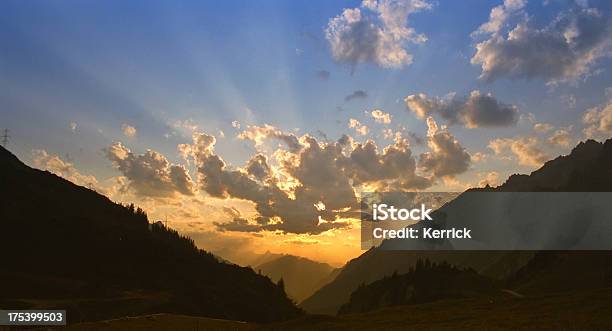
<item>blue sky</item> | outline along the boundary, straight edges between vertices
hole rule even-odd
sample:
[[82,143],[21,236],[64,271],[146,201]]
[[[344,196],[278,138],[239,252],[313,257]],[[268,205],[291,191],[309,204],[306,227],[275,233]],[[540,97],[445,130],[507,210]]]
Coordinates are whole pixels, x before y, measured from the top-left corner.
[[[533,170],[536,166],[529,166],[494,153],[488,147],[493,139],[534,135],[532,124],[546,123],[557,129],[570,127],[572,144],[584,139],[582,118],[589,108],[605,106],[608,99],[605,90],[612,85],[609,53],[593,60],[588,73],[553,86],[547,83],[551,77],[501,77],[492,81],[480,80],[481,66],[470,63],[478,41],[471,34],[487,21],[493,8],[501,5],[503,1],[436,1],[428,8],[408,15],[408,26],[427,37],[427,42],[401,44],[413,57],[413,62],[400,68],[388,68],[369,61],[355,65],[334,57],[325,32],[331,20],[348,8],[364,8],[359,1],[1,1],[0,6],[0,127],[10,129],[12,137],[10,148],[24,160],[33,163],[32,150],[43,150],[74,164],[79,171],[102,180],[119,174],[103,150],[118,140],[138,154],[153,148],[174,163],[182,162],[176,145],[191,142],[191,131],[176,128],[177,121],[194,123],[203,132],[217,136],[216,151],[227,163],[241,167],[256,151],[251,141],[237,139],[236,135],[248,125],[269,124],[297,136],[322,130],[332,141],[349,132],[358,142],[373,138],[381,148],[392,142],[381,137],[383,128],[404,129],[423,138],[427,135],[427,124],[406,108],[405,96],[424,93],[431,97],[442,97],[452,91],[464,97],[474,90],[492,94],[500,103],[516,106],[522,116],[514,126],[468,128],[458,125],[449,126],[449,131],[470,154],[483,153],[493,155],[487,164],[472,163],[469,171],[455,176],[464,183],[477,181],[478,173],[498,172],[501,181],[507,174]],[[611,5],[606,1],[573,2],[552,0],[547,2],[530,1],[515,14],[527,13],[534,27],[544,27],[569,8],[595,8],[608,18]],[[372,121],[364,112],[379,109],[392,115],[393,121],[387,126]],[[370,134],[362,137],[346,126],[351,117],[370,127]],[[344,102],[345,97],[358,90],[366,91],[367,97]],[[121,128],[127,125],[135,127],[137,134],[127,138]],[[551,157],[570,149],[556,146],[548,152]],[[413,144],[413,155],[427,151],[427,146]],[[330,73],[327,79],[319,77],[320,70]],[[232,121],[240,121],[241,129],[232,128]]]
[[[167,121],[192,118],[210,132],[217,128],[229,131],[232,119],[245,120],[244,108],[251,108],[257,123],[269,123],[282,128],[300,128],[306,131],[321,130],[336,137],[346,128],[335,123],[368,108],[383,108],[416,132],[425,130],[406,111],[400,100],[408,94],[422,92],[440,96],[452,91],[465,94],[475,88],[494,93],[503,102],[524,105],[521,110],[532,112],[542,119],[559,123],[576,121],[576,114],[562,113],[559,95],[570,93],[579,94],[577,109],[593,106],[603,101],[602,86],[610,85],[604,74],[590,79],[576,87],[563,87],[551,92],[539,81],[501,81],[491,84],[478,81],[479,68],[468,62],[474,51],[470,33],[486,20],[490,10],[500,1],[480,1],[469,4],[452,1],[438,2],[433,9],[410,16],[410,25],[429,38],[427,44],[409,47],[415,58],[413,64],[401,70],[382,69],[370,64],[360,65],[351,76],[350,66],[333,61],[323,32],[328,20],[346,8],[358,7],[359,2],[301,1],[246,2],[242,1],[185,1],[178,4],[171,1],[27,1],[3,1],[0,35],[2,41],[1,68],[2,122],[14,132],[15,142],[63,152],[73,141],[67,122],[78,122],[81,131],[101,129],[108,133],[101,137],[79,137],[102,147],[104,139],[112,139],[123,122],[137,122],[144,141],[135,141],[139,148],[151,147],[166,151],[173,150],[175,141],[159,139],[167,130]],[[560,4],[554,3],[547,6],[535,2],[528,7],[536,17],[551,15]],[[343,106],[343,97],[355,90],[366,90],[371,97]],[[319,69],[331,72],[329,81],[321,81],[316,74]],[[44,120],[44,126],[32,125],[33,118]],[[335,109],[340,105],[347,111],[340,114]]]

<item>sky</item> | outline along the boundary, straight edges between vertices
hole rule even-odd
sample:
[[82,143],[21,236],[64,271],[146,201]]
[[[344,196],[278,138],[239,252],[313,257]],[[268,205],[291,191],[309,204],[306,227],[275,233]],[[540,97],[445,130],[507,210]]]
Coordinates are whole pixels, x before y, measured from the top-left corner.
[[528,173],[586,139],[603,140],[612,136],[612,52],[611,2],[607,1],[518,0],[494,1],[365,0],[361,1],[9,1],[0,2],[0,129],[9,129],[9,149],[29,165],[53,172],[78,184],[88,186],[118,202],[141,205],[153,220],[167,219],[170,226],[193,237],[199,246],[234,261],[264,251],[294,254],[339,265],[360,254],[359,223],[354,218],[360,191],[461,191],[471,187],[501,184],[512,173]]

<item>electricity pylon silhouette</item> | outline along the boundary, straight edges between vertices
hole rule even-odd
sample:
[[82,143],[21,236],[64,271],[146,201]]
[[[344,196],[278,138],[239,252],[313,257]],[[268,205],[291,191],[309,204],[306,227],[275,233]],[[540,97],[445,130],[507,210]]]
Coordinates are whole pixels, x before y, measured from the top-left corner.
[[9,134],[9,130],[8,129],[4,129],[4,132],[2,136],[1,135],[2,141],[2,146],[6,148],[9,142],[9,138],[10,138]]

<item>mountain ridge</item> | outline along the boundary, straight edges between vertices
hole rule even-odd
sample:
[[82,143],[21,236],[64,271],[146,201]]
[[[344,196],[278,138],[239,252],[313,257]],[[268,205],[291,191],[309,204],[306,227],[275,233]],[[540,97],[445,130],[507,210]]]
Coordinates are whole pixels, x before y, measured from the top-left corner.
[[286,254],[253,267],[257,272],[270,277],[272,281],[277,282],[282,278],[288,296],[298,302],[313,294],[319,288],[325,284],[324,281],[331,281],[330,276],[335,270],[332,266],[326,263],[315,261],[302,257]]
[[217,257],[196,247],[193,241],[158,223],[150,224],[144,211],[132,205],[126,206],[114,203],[106,197],[48,172],[28,167],[6,149],[0,147],[0,227],[0,257],[12,268],[0,270],[0,304],[25,309],[30,307],[43,308],[64,307],[74,320],[95,320],[135,314],[167,312],[261,322],[287,319],[301,314],[286,296],[283,290],[264,276],[258,275],[250,268],[220,262]]
[[[498,279],[505,279],[527,264],[536,253],[527,251],[424,251],[419,252],[409,251],[388,251],[372,248],[358,257],[350,261],[344,266],[335,280],[320,289],[300,304],[303,309],[312,313],[335,314],[341,305],[347,302],[353,290],[362,284],[368,284],[396,272],[405,273],[420,259],[428,259],[433,262],[439,263],[443,261],[458,266],[471,268],[484,275]],[[468,191],[502,191],[509,192],[534,191],[538,192],[555,191],[612,191],[612,138],[604,142],[589,140],[579,143],[568,155],[560,156],[547,162],[529,175],[511,175],[504,184],[497,187],[474,188]]]
[[418,260],[414,268],[410,268],[409,273],[401,274],[395,273],[366,285],[361,285],[352,293],[348,302],[340,307],[338,314],[361,313],[380,309],[385,307],[421,304],[440,300],[461,299],[483,296],[490,296],[500,292],[497,282],[492,279],[480,275],[472,269],[461,269],[444,262],[438,264],[429,262],[429,260]]

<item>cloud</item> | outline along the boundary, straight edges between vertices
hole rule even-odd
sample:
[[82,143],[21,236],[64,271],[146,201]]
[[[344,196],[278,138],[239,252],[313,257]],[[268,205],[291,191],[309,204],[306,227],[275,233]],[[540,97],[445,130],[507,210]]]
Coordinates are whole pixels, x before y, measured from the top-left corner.
[[612,101],[610,101],[605,105],[601,106],[592,108],[587,111],[583,116],[582,121],[587,126],[584,130],[584,133],[587,138],[599,139],[598,138],[606,139],[612,136]]
[[576,108],[576,104],[577,100],[575,96],[576,95],[570,94],[568,95],[563,95],[561,96],[561,100],[568,108],[572,109]]
[[478,187],[484,187],[488,185],[489,186],[494,187],[498,185],[499,183],[499,173],[494,171],[484,174],[480,173],[477,175],[480,179],[478,185]]
[[392,129],[388,128],[384,129],[383,130],[383,137],[386,139],[390,139],[394,137],[395,137],[395,133]]
[[261,230],[261,226],[256,223],[250,223],[247,219],[239,217],[234,217],[231,221],[223,223],[217,222],[212,223],[221,231],[249,232],[257,232]]
[[419,44],[424,42],[428,39],[422,34],[418,34],[412,27],[408,26],[408,16],[416,12],[431,8],[431,4],[423,0],[407,0],[403,1],[395,0],[364,0],[359,8],[346,9],[339,15],[329,20],[325,35],[330,45],[333,57],[337,61],[350,64],[354,69],[357,64],[370,62],[385,68],[401,68],[413,62],[413,56],[405,49],[408,42]]
[[99,188],[98,181],[95,176],[81,174],[71,162],[66,161],[55,155],[50,155],[44,150],[39,150],[37,149],[32,151],[32,158],[34,166],[37,168],[49,171],[74,183],[82,186]]
[[231,122],[231,124],[233,128],[238,129],[240,129],[241,125],[239,121],[235,120]]
[[362,124],[357,120],[353,118],[350,118],[349,121],[349,128],[354,128],[357,133],[358,134],[364,136],[368,134],[369,132],[369,128],[365,125]]
[[548,138],[548,142],[554,145],[556,145],[562,147],[570,147],[570,146],[572,142],[571,136],[569,130],[562,128],[561,129],[557,129],[553,134],[553,135]]
[[569,132],[573,130],[573,126],[564,127],[555,129],[555,127],[548,123],[536,123],[532,126],[534,131],[539,134],[546,134],[552,131],[552,134],[545,140],[552,146],[562,147],[566,148],[569,147],[572,143],[573,138],[571,132]]
[[341,147],[352,146],[353,142],[353,138],[350,136],[346,134],[343,134],[338,140],[337,142]]
[[298,237],[294,238],[290,238],[283,241],[285,243],[290,244],[303,246],[310,245],[318,244],[320,241],[316,239],[308,238],[303,238]]
[[393,144],[386,147],[380,152],[373,141],[369,140],[362,144],[355,144],[353,149],[347,159],[342,159],[343,168],[348,172],[356,184],[368,184],[379,190],[410,190],[428,188],[431,184],[431,180],[416,174],[416,161],[412,154],[407,140],[398,137]]
[[551,124],[547,123],[537,123],[533,125],[534,132],[535,131],[539,133],[545,133],[550,131],[554,128]]
[[[259,215],[253,221],[237,217],[229,223],[216,224],[219,229],[230,231],[256,232],[265,230],[292,233],[319,233],[335,228],[346,227],[347,223],[336,220],[333,210],[356,207],[354,192],[348,182],[348,178],[337,171],[334,159],[319,158],[319,145],[311,137],[306,140],[307,147],[296,156],[283,160],[283,170],[302,184],[292,192],[287,192],[280,189],[275,179],[270,177],[270,172],[260,170],[269,168],[265,159],[257,156],[249,162],[248,170],[250,174],[245,171],[229,169],[224,162],[214,151],[214,137],[201,133],[194,135],[194,143],[191,148],[199,172],[201,188],[211,196],[219,198],[231,198],[247,200],[253,202]],[[329,210],[317,210],[314,205],[320,201],[331,208]],[[327,222],[319,222],[322,218]]]
[[500,156],[506,155],[509,151],[517,160],[520,165],[535,167],[539,167],[550,158],[544,153],[540,147],[540,140],[536,137],[518,137],[516,138],[500,138],[490,141],[488,147],[494,151],[495,155]]
[[519,14],[524,14],[522,11],[528,0],[504,0],[504,4],[494,7],[491,11],[489,17],[489,21],[481,25],[473,34],[475,36],[482,34],[496,34],[500,32],[507,24],[510,18]]
[[123,124],[121,129],[122,129],[123,134],[128,138],[134,138],[137,133],[137,132],[136,128],[127,124]]
[[182,131],[190,134],[195,131],[199,129],[199,126],[195,123],[193,119],[189,118],[190,119],[183,120],[179,120],[175,121],[172,125],[173,127]]
[[316,130],[316,135],[318,136],[326,142],[330,141],[329,140],[329,138],[327,134],[321,130]]
[[419,161],[418,165],[427,171],[431,172],[437,177],[452,177],[468,170],[471,158],[463,146],[449,133],[445,127],[438,128],[437,124],[431,116],[427,118],[428,131],[427,135],[428,141],[428,145],[431,150],[420,155]]
[[519,124],[525,124],[530,125],[535,123],[536,121],[535,115],[532,113],[529,113],[525,114],[520,114],[519,117],[519,121],[518,119]]
[[319,234],[330,230],[346,228],[352,224],[346,218],[355,218],[358,212],[358,198],[355,190],[411,191],[430,187],[437,178],[448,179],[468,169],[471,157],[445,128],[438,129],[433,119],[428,118],[429,132],[428,139],[431,152],[421,154],[418,163],[410,148],[409,140],[403,137],[400,131],[395,132],[394,142],[380,149],[371,139],[359,144],[346,134],[336,141],[320,141],[308,134],[298,137],[269,126],[247,128],[245,137],[257,142],[266,137],[293,136],[302,148],[291,148],[286,144],[281,145],[269,157],[260,152],[251,157],[242,168],[230,167],[215,151],[216,138],[203,132],[193,134],[193,143],[179,146],[179,151],[192,161],[197,169],[200,192],[205,192],[210,198],[241,200],[248,202],[255,208],[255,215],[247,217],[234,209],[226,211],[232,220],[213,224],[221,231],[255,233],[265,231],[300,234]]
[[268,164],[267,158],[262,154],[257,154],[251,158],[248,163],[246,169],[247,173],[259,180],[263,180],[270,177],[271,173],[271,170]]
[[486,160],[488,155],[481,152],[477,152],[471,155],[471,160],[474,162],[481,162]]
[[172,164],[161,154],[152,150],[148,150],[143,154],[137,155],[131,152],[129,149],[119,142],[114,142],[108,147],[104,149],[106,156],[113,164],[129,181],[129,187],[139,195],[150,197],[172,197],[178,193],[186,195],[193,195],[193,182],[186,169],[181,165],[176,165]]
[[394,143],[379,151],[373,142],[355,143],[351,137],[344,135],[336,142],[321,142],[309,135],[300,136],[301,149],[292,151],[281,149],[276,150],[272,160],[261,154],[257,154],[250,159],[244,168],[231,169],[214,151],[215,137],[199,132],[193,136],[193,144],[182,149],[190,152],[198,171],[198,180],[201,190],[212,197],[223,199],[229,198],[250,201],[254,205],[257,215],[249,219],[236,213],[229,222],[215,224],[221,231],[249,232],[272,231],[301,234],[318,234],[332,229],[345,228],[351,224],[344,220],[348,215],[355,215],[358,205],[355,187],[365,185],[371,188],[381,188],[397,190],[411,190],[429,187],[432,181],[416,174],[416,163],[406,139],[397,138]]
[[[480,26],[472,35],[476,37],[486,35],[486,39],[476,44],[476,52],[470,61],[474,64],[480,65],[482,70],[480,78],[488,81],[492,81],[503,77],[514,78],[542,78],[552,85],[564,82],[572,81],[592,75],[595,64],[602,58],[610,55],[610,47],[612,43],[610,12],[576,6],[560,12],[547,26],[537,28],[524,10],[525,1],[506,0],[503,5],[495,7],[491,12],[489,21]],[[511,30],[506,28],[514,21],[518,21]]]
[[347,102],[348,102],[355,99],[364,99],[368,97],[367,92],[362,90],[357,90],[355,91],[349,95],[345,96],[344,101]]
[[436,97],[430,98],[425,94],[408,95],[404,100],[407,108],[414,113],[418,118],[423,119],[428,116],[436,114],[445,120],[451,125],[460,124],[468,128],[491,127],[495,127],[515,125],[518,120],[518,108],[513,105],[508,105],[499,101],[490,94],[482,94],[480,91],[476,90],[471,92],[469,96],[465,97],[458,97],[453,92],[442,98]]
[[254,141],[256,147],[259,147],[263,145],[266,139],[275,139],[280,141],[284,143],[289,147],[290,151],[294,152],[300,150],[302,147],[298,139],[294,134],[290,133],[286,133],[279,129],[267,124],[265,124],[262,126],[249,125],[246,130],[245,130],[238,135],[239,139]]
[[371,110],[370,114],[374,119],[377,123],[390,124],[391,122],[392,116],[388,113],[383,112],[382,110],[377,109],[372,111]]
[[113,177],[101,182],[93,175],[84,175],[77,170],[73,163],[63,159],[56,155],[50,155],[44,150],[36,149],[32,151],[32,158],[34,167],[48,171],[69,181],[75,184],[86,187],[99,193],[111,198],[118,194],[122,194],[126,193],[126,185],[125,178],[121,176]]
[[331,73],[329,71],[325,70],[320,70],[316,73],[318,78],[322,80],[329,80]]

